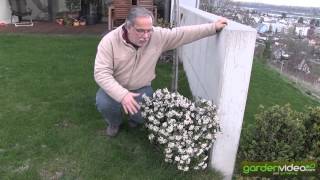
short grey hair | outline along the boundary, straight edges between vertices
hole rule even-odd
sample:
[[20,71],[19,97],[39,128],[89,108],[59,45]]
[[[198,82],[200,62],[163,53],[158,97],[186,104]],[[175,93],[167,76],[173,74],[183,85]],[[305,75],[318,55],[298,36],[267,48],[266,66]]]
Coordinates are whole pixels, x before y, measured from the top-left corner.
[[154,22],[154,17],[152,13],[150,11],[143,7],[137,6],[132,8],[131,8],[128,14],[125,24],[126,27],[129,27],[133,26],[137,17],[150,17],[152,18],[152,22]]

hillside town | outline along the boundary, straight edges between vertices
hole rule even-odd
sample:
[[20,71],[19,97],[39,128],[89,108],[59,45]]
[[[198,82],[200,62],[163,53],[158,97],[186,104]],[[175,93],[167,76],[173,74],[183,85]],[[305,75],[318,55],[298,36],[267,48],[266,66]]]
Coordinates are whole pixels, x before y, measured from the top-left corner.
[[240,6],[229,1],[213,1],[217,3],[211,3],[208,1],[203,1],[199,8],[217,15],[226,17],[234,21],[251,26],[257,30],[257,36],[255,54],[255,58],[267,59],[268,63],[292,80],[304,84],[308,89],[307,94],[313,94],[316,96],[320,96],[320,17],[310,14],[295,13],[289,12],[260,12],[256,9]]

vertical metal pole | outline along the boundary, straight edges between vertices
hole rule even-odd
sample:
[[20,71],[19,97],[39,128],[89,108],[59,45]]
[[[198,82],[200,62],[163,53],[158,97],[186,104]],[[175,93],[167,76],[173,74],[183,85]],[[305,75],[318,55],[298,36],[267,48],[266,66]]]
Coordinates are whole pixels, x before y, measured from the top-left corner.
[[53,11],[53,1],[52,0],[48,0],[48,14],[49,18],[48,16],[49,21],[51,21],[52,22],[55,17],[54,18],[55,15]]
[[164,3],[164,18],[166,22],[170,22],[170,16],[171,8],[170,10],[171,6],[171,0],[165,0]]
[[198,8],[199,10],[199,4],[200,4],[199,0],[196,0],[195,8]]
[[[172,82],[171,86],[172,92],[177,92],[178,88],[178,80],[179,62],[178,49],[176,49],[174,53],[173,62],[172,73],[173,75]],[[174,24],[177,28],[180,24],[180,15],[179,0],[174,0],[174,11],[175,13]]]

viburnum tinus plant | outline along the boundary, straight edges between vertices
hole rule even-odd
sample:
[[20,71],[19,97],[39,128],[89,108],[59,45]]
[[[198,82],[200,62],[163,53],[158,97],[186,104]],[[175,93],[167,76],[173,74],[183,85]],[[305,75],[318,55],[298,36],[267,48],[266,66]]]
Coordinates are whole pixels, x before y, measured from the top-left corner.
[[179,170],[187,171],[191,169],[197,170],[206,169],[208,161],[208,152],[215,140],[217,134],[220,130],[219,124],[216,111],[216,106],[210,101],[199,98],[193,102],[178,93],[172,93],[165,89],[159,89],[154,92],[153,97],[149,97],[143,94],[143,101],[141,104],[141,111],[142,115],[145,119],[145,126],[148,131],[148,137],[150,141],[160,147],[164,154],[164,158],[165,162],[176,164]]

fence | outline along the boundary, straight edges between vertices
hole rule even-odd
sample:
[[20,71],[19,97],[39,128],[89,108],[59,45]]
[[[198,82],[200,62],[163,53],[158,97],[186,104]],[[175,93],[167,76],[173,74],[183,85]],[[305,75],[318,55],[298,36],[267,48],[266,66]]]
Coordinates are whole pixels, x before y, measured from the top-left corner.
[[[213,101],[219,109],[218,113],[222,130],[222,133],[218,135],[217,140],[212,149],[210,166],[222,172],[226,179],[231,179],[234,167],[239,141],[248,90],[251,72],[256,36],[256,30],[235,22],[229,22],[229,25],[218,35],[203,39],[184,46],[179,49],[180,53],[179,57],[183,62],[186,73],[188,77],[190,87],[194,96],[200,96]],[[192,7],[181,5],[180,10],[182,15],[181,26],[186,25],[206,23],[215,21],[219,17]]]

